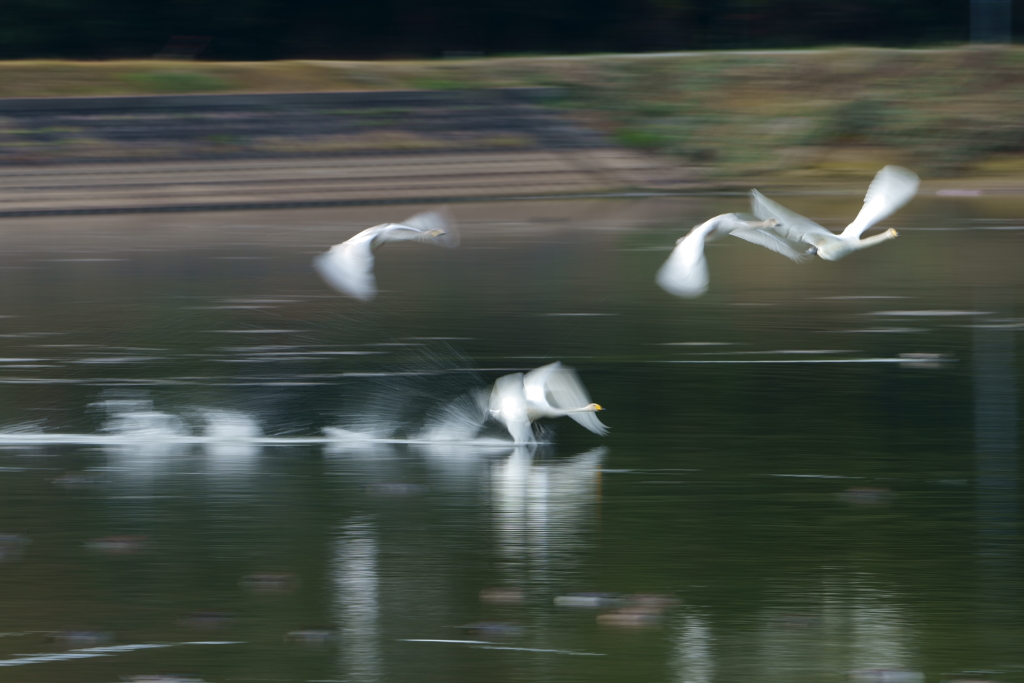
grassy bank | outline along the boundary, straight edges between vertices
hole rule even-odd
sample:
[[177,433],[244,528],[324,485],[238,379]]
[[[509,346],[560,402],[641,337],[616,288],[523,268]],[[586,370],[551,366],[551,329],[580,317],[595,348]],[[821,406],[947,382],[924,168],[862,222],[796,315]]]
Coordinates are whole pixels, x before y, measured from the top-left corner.
[[1024,48],[962,48],[935,50],[898,50],[847,48],[798,52],[716,52],[655,56],[523,57],[428,61],[348,62],[309,61],[232,63],[133,61],[98,62],[24,61],[0,63],[0,97],[461,88],[550,85],[564,87],[565,97],[556,104],[567,114],[607,133],[626,145],[648,150],[703,168],[711,179],[803,178],[811,175],[866,176],[886,162],[911,166],[924,177],[1011,178],[1024,174]]

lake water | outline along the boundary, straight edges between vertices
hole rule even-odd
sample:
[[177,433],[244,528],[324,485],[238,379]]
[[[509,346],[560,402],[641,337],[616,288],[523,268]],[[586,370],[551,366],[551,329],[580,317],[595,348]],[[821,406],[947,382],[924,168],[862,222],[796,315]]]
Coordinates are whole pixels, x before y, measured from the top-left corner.
[[[312,256],[368,225],[404,218],[419,206],[244,213],[168,214],[6,220],[0,232],[0,668],[11,682],[158,680],[333,682],[673,681],[679,683],[877,681],[1024,681],[1024,653],[1018,387],[1024,366],[1016,342],[1024,326],[1024,198],[920,198],[888,222],[901,238],[835,263],[796,263],[732,238],[708,246],[711,291],[699,300],[674,299],[652,281],[677,236],[715,213],[744,209],[745,198],[727,196],[456,204],[463,245],[454,251],[406,242],[377,251],[378,300],[366,305],[329,290],[310,267]],[[475,435],[469,394],[507,373],[555,361],[576,367],[612,431],[601,438],[566,420],[548,422],[536,453],[512,448],[493,425]],[[835,229],[857,211],[859,196],[779,197],[784,204]],[[424,440],[438,425],[468,444]]]

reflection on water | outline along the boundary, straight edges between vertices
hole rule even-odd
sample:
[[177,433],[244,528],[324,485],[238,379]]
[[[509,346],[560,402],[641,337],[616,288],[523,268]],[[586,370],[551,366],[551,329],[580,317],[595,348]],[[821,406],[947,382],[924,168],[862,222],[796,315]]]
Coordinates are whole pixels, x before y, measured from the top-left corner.
[[359,516],[343,524],[338,535],[334,565],[334,579],[338,619],[340,626],[340,665],[348,680],[359,682],[380,680],[381,660],[378,626],[379,611],[378,598],[378,549],[372,522],[367,516]]
[[985,645],[998,653],[1020,645],[1007,630],[1019,616],[1021,550],[1020,545],[1018,411],[1014,332],[999,326],[978,326],[974,331],[975,446],[977,475],[978,557],[980,566],[979,597],[983,618],[996,627]]
[[[1022,231],[978,231],[975,211],[1016,216],[1022,208],[1014,196],[961,207],[955,198],[918,200],[899,215],[901,241],[836,263],[793,264],[742,243],[707,250],[717,286],[701,301],[681,301],[659,291],[652,276],[678,234],[710,215],[736,210],[735,197],[465,205],[456,208],[465,239],[459,251],[394,248],[377,266],[384,290],[371,307],[333,294],[310,269],[309,257],[375,219],[378,209],[41,220],[7,223],[0,272],[0,664],[14,683],[65,680],[101,683],[165,675],[209,681],[584,681],[670,680],[682,683],[990,680],[1023,683],[1018,395]],[[541,449],[514,448],[481,401],[496,378],[557,360],[575,366],[604,407],[611,433],[603,437],[551,420]],[[790,197],[786,203],[829,226],[856,206],[855,199]]]
[[491,490],[495,519],[495,533],[499,560],[496,568],[503,583],[512,586],[529,586],[535,589],[568,583],[577,574],[575,565],[582,561],[578,554],[589,545],[588,528],[597,523],[601,480],[600,467],[606,448],[597,448],[569,459],[556,462],[535,462],[533,450],[518,446],[511,455],[494,463],[491,470]]
[[679,683],[711,683],[714,674],[713,639],[710,629],[705,620],[695,614],[685,613],[681,618],[675,636],[676,644],[672,666],[676,673],[675,680]]

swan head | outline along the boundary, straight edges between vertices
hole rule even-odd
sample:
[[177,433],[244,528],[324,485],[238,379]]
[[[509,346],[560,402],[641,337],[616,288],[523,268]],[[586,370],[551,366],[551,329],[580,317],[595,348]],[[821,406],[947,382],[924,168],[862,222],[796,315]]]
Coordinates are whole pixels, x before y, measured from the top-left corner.
[[885,234],[891,239],[897,237],[899,233],[894,229],[888,229]]
[[445,231],[441,229],[435,229],[428,232],[427,235],[430,237],[439,237],[445,235]]
[[600,405],[595,403],[591,403],[586,406],[586,409],[591,411],[596,412],[604,410],[604,408]]

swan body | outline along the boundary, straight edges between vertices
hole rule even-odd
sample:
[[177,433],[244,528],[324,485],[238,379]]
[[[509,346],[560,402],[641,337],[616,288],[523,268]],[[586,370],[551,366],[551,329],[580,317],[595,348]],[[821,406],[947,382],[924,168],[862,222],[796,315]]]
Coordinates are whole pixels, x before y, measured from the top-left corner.
[[854,220],[838,235],[765,197],[756,190],[751,190],[751,203],[754,214],[763,220],[774,219],[777,223],[769,229],[778,236],[792,242],[808,244],[811,248],[808,253],[815,253],[824,260],[833,261],[838,260],[854,252],[897,237],[898,233],[893,229],[862,239],[861,235],[868,229],[901,208],[915,196],[920,181],[917,175],[907,169],[889,165],[878,172],[868,188],[862,208]]
[[746,220],[734,213],[716,216],[695,227],[686,235],[678,240],[670,256],[658,271],[655,281],[666,291],[677,296],[691,298],[703,295],[707,290],[709,282],[709,273],[704,251],[705,242],[727,235],[731,235],[762,246],[798,261],[806,258],[798,243],[771,232],[777,221],[773,218],[757,221]]
[[314,267],[325,281],[340,292],[364,301],[372,300],[378,294],[374,272],[374,251],[384,243],[410,240],[433,243],[442,246],[453,247],[458,245],[459,239],[454,223],[446,211],[431,211],[415,215],[401,223],[385,223],[363,230],[348,240],[333,246],[326,252],[314,258]]
[[588,393],[574,370],[556,362],[524,373],[514,373],[500,377],[493,385],[489,403],[491,417],[503,423],[517,444],[534,443],[535,439],[531,424],[540,418],[570,417],[594,434],[605,435],[608,429],[594,414],[603,409],[600,405],[591,402]]

